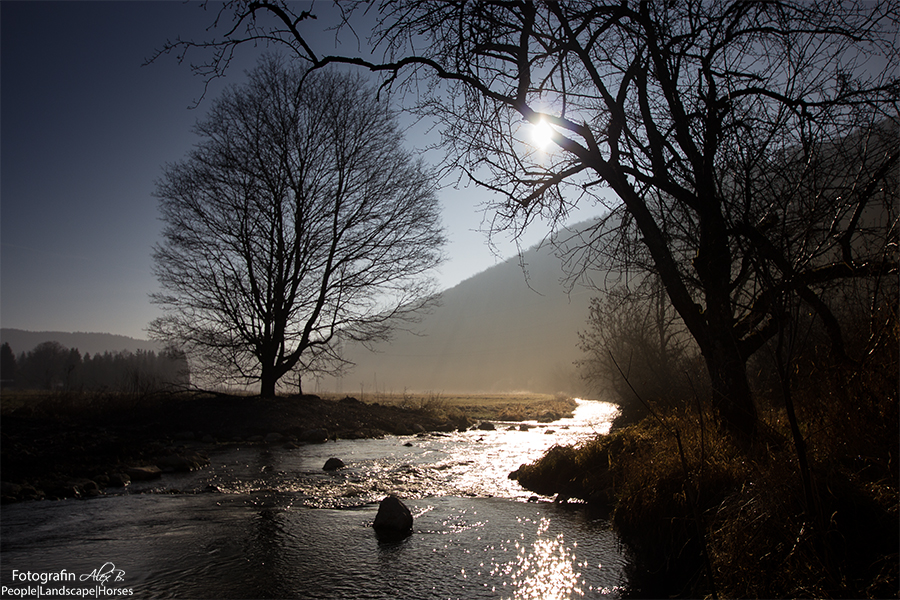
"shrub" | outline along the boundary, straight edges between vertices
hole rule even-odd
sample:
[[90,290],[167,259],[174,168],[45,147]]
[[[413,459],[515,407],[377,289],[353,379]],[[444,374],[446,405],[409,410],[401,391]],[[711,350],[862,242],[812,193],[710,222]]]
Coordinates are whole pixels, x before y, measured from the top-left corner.
[[581,375],[593,387],[620,405],[620,414],[615,427],[636,423],[654,408],[665,409],[680,406],[709,387],[706,369],[697,347],[656,279],[648,278],[635,290],[615,288],[602,298],[594,298],[591,302],[587,329],[579,333],[581,350],[587,355],[578,365]]
[[[554,447],[535,463],[521,466],[512,476],[525,488],[546,496],[555,494],[606,505],[617,533],[631,550],[640,582],[666,594],[696,596],[713,590],[726,597],[874,597],[896,594],[898,545],[897,478],[890,474],[896,460],[882,464],[871,459],[854,472],[848,449],[871,456],[887,452],[880,435],[854,440],[852,445],[837,435],[831,445],[824,436],[811,435],[811,463],[817,505],[808,508],[783,410],[765,411],[760,440],[748,454],[734,446],[726,435],[691,411],[668,412],[574,447]],[[708,553],[713,583],[705,568],[704,551]],[[896,420],[882,428],[896,430]]]

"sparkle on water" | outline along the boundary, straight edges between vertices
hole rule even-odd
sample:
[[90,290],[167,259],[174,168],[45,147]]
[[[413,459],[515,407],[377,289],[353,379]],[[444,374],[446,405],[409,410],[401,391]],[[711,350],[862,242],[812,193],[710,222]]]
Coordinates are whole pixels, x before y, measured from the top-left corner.
[[[526,500],[533,495],[507,476],[523,464],[535,461],[554,445],[573,444],[607,431],[618,409],[614,404],[576,399],[578,405],[574,417],[544,424],[533,421],[522,423],[494,422],[496,429],[401,437],[390,436],[364,442],[345,440],[295,449],[235,448],[218,452],[212,457],[209,468],[194,473],[170,476],[163,481],[140,485],[162,492],[166,487],[186,491],[201,491],[213,487],[220,492],[244,494],[269,491],[295,495],[297,504],[319,508],[351,508],[375,502],[392,493],[404,498],[417,499],[441,496],[494,497]],[[329,457],[339,457],[347,467],[328,473],[321,468]]]
[[[144,592],[199,597],[252,595],[326,597],[344,593],[378,599],[413,594],[406,597],[543,599],[616,597],[622,594],[624,560],[614,534],[594,517],[547,504],[525,504],[530,494],[507,476],[521,464],[533,461],[555,444],[570,444],[607,432],[617,408],[609,403],[579,400],[575,417],[550,423],[495,423],[496,430],[338,442],[294,448],[243,447],[211,452],[211,466],[195,473],[169,475],[155,483],[134,483],[126,496],[71,504],[36,503],[34,512],[15,507],[4,515],[4,562],[59,568],[81,556],[85,567],[113,552],[117,560],[130,561],[126,570]],[[415,514],[415,533],[400,544],[383,546],[360,532],[374,517],[375,503],[391,492],[399,495]],[[348,467],[328,473],[321,468],[331,456],[340,457]],[[170,492],[177,489],[185,494],[133,495],[135,491]]]

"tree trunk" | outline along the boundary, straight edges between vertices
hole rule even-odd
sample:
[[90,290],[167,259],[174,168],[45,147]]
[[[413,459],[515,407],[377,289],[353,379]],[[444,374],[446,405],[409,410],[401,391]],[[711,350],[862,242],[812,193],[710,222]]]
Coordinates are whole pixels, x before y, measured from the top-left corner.
[[693,266],[701,283],[706,304],[703,320],[705,324],[704,330],[697,340],[700,345],[710,376],[714,404],[726,428],[743,444],[749,444],[755,438],[758,418],[747,375],[746,357],[742,353],[735,335],[734,301],[731,296],[731,282],[733,259],[729,245],[728,229],[719,201],[715,199],[714,186],[710,183],[705,194],[699,195],[705,208],[700,214],[699,250],[693,261]]
[[710,377],[714,403],[726,428],[744,442],[749,442],[754,438],[757,428],[758,417],[746,372],[746,364],[728,330],[725,335],[714,334],[707,348],[702,349]]
[[263,365],[260,380],[261,380],[260,395],[264,398],[274,398],[276,395],[276,386],[278,379],[276,375],[274,367]]

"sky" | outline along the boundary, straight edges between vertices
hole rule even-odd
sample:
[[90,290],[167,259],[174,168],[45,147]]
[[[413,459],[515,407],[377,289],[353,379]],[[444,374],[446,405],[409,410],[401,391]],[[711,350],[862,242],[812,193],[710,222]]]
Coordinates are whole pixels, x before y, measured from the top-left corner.
[[[149,300],[149,294],[159,289],[152,273],[151,248],[159,241],[162,227],[153,190],[165,164],[182,160],[198,138],[190,131],[225,85],[240,83],[266,48],[240,47],[227,78],[214,82],[203,101],[204,80],[169,54],[145,66],[146,60],[169,39],[206,39],[215,15],[195,2],[164,1],[150,2],[17,2],[6,0],[0,3],[0,281],[0,325],[5,328],[75,332],[104,332],[146,339],[147,325],[160,312]],[[436,274],[440,289],[446,289],[516,254],[516,245],[506,237],[495,236],[492,251],[482,230],[484,215],[480,207],[488,199],[487,192],[470,188],[441,190],[442,220],[449,242],[445,250],[449,258]],[[548,233],[545,226],[532,227],[521,240],[524,248],[538,242]],[[411,149],[425,147],[430,140],[416,138],[415,129],[406,139]],[[590,216],[576,213],[573,222]],[[333,34],[324,34],[333,44]]]

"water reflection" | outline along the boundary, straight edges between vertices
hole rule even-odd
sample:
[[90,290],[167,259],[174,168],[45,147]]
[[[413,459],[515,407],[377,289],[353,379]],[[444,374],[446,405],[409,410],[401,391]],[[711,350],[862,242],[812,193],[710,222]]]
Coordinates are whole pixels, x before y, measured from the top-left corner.
[[509,585],[513,590],[513,598],[520,600],[554,600],[584,595],[581,578],[581,572],[576,570],[587,566],[576,562],[575,545],[571,548],[567,547],[562,533],[554,537],[543,537],[549,525],[547,518],[542,518],[537,533],[538,539],[529,547],[515,543],[518,552],[514,561],[493,566],[491,573],[509,580]]
[[[269,491],[293,495],[301,505],[317,508],[347,508],[363,506],[393,493],[407,499],[421,499],[440,496],[493,497],[527,500],[532,494],[507,477],[522,464],[534,461],[555,444],[571,444],[607,431],[617,409],[610,403],[580,400],[575,417],[548,424],[527,421],[522,429],[519,423],[498,423],[495,431],[470,431],[436,435],[396,437],[360,441],[346,440],[290,449],[281,448],[237,447],[220,449],[210,454],[211,467],[195,473],[169,476],[160,482],[140,485],[191,492],[215,489],[223,492],[243,495]],[[339,457],[348,467],[338,471],[324,472],[321,467],[331,457]]]
[[[44,502],[5,506],[0,528],[3,583],[10,582],[10,568],[41,571],[89,569],[111,560],[126,571],[128,582],[143,597],[239,598],[254,597],[411,599],[484,598],[600,598],[620,596],[625,585],[624,558],[608,523],[584,510],[570,510],[547,503],[531,504],[507,473],[557,443],[569,443],[603,429],[609,404],[586,405],[601,417],[529,429],[476,432],[412,439],[413,447],[403,446],[409,438],[349,441],[292,449],[231,448],[213,455],[211,468],[198,473],[168,476],[158,485],[198,493],[109,496],[90,501]],[[370,526],[380,497],[398,490],[414,514],[414,535],[397,544],[380,544]],[[338,472],[323,472],[322,464],[336,454],[350,466]]]
[[[617,597],[624,588],[620,584],[603,585],[603,578],[612,576],[614,580],[621,578],[620,565],[608,566],[601,579],[599,571],[603,568],[601,562],[596,562],[595,572],[589,573],[591,561],[579,557],[577,540],[567,541],[565,533],[549,534],[548,530],[551,522],[547,517],[541,515],[533,540],[530,535],[521,532],[520,539],[489,548],[492,557],[488,565],[481,563],[475,577],[487,576],[492,580],[491,591],[511,600],[559,600],[583,597]],[[515,555],[511,560],[501,560],[512,551]],[[519,518],[519,524],[531,522],[528,518]],[[595,555],[597,548],[592,548],[586,555]],[[469,578],[463,568],[461,574],[463,578]]]

